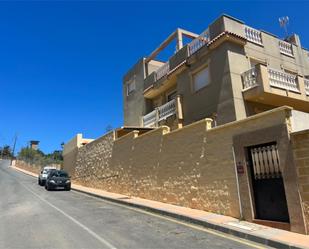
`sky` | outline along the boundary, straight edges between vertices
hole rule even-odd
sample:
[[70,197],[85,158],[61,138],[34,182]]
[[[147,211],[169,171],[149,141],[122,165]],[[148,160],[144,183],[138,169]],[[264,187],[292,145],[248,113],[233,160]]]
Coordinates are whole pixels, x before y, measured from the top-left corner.
[[[289,33],[296,33],[300,36],[303,47],[309,47],[309,1],[159,1],[138,1],[134,2],[124,1],[0,1],[0,146],[7,144],[12,146],[15,134],[17,134],[17,142],[16,153],[31,140],[40,140],[40,149],[47,153],[61,149],[60,144],[68,141],[79,132],[86,138],[96,138],[104,134],[108,126],[115,128],[123,125],[122,77],[140,58],[148,55],[171,33],[178,27],[200,34],[213,21],[223,13],[236,17],[250,26],[270,32],[283,38],[285,32],[279,27],[278,17],[289,16],[290,22],[288,28]],[[162,57],[168,57],[168,50]]]

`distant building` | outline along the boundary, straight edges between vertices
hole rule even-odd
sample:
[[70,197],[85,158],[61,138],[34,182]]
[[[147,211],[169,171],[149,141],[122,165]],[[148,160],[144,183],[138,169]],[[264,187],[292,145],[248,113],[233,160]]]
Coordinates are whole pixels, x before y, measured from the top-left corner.
[[30,148],[36,150],[38,150],[38,145],[40,141],[32,140],[30,142]]

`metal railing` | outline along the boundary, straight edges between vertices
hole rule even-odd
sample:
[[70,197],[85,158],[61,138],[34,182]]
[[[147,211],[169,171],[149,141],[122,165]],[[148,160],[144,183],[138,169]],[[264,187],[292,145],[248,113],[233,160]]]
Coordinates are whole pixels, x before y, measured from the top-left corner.
[[166,62],[166,63],[156,70],[156,80],[158,80],[162,78],[163,77],[168,74],[170,68],[169,61]]
[[155,125],[156,124],[157,114],[157,110],[153,110],[153,111],[149,113],[144,116],[143,117],[143,126],[146,127],[151,127]]
[[297,81],[297,76],[295,75],[283,72],[273,69],[268,69],[269,79],[269,81],[271,86],[287,90],[289,91],[300,92],[299,89]]
[[257,80],[257,71],[255,67],[254,67],[249,70],[245,72],[242,74],[243,84],[243,90],[248,89],[254,87],[258,85]]
[[281,53],[289,56],[293,56],[293,51],[292,44],[281,40],[279,40],[279,49]]
[[197,51],[206,44],[210,41],[209,29],[206,29],[206,30],[199,35],[199,36],[189,43],[188,47],[189,49],[189,56],[196,52]]
[[260,31],[255,29],[248,26],[245,26],[245,35],[247,39],[248,40],[254,43],[261,45],[263,44],[262,41],[261,33]]
[[305,77],[304,82],[306,95],[309,95],[309,79],[306,79]]

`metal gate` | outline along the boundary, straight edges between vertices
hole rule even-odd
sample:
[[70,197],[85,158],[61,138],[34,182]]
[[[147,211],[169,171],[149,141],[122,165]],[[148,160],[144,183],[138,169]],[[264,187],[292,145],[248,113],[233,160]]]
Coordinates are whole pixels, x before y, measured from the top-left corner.
[[249,164],[251,175],[255,207],[255,218],[258,219],[276,221],[285,222],[289,222],[289,217],[282,174],[280,167],[280,160],[277,145],[276,143],[271,143],[269,144],[259,145],[248,148],[249,156]]

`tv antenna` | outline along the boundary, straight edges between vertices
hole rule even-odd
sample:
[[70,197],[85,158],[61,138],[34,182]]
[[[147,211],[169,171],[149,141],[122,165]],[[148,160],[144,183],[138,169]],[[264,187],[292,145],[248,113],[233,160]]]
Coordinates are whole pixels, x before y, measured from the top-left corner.
[[287,37],[288,35],[287,25],[289,24],[289,17],[287,16],[283,17],[280,17],[279,19],[280,27],[282,27],[285,31]]

